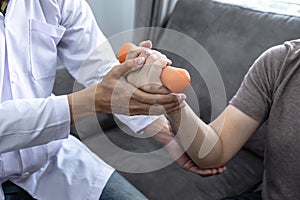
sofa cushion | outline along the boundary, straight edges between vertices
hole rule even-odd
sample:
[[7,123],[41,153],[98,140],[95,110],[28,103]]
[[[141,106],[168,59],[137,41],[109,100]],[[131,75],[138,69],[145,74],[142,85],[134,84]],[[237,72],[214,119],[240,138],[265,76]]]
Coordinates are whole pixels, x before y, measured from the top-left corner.
[[[270,47],[284,42],[285,41],[298,38],[300,35],[300,18],[296,17],[278,14],[257,11],[239,6],[226,4],[208,0],[179,0],[167,24],[167,28],[174,30],[187,35],[197,41],[209,54],[217,66],[223,79],[228,102],[233,97],[240,85],[244,76],[251,65],[260,54]],[[206,85],[201,76],[189,62],[183,58],[166,53],[172,58],[174,66],[181,66],[185,68],[191,73],[192,82],[192,88],[197,94],[199,105],[192,105],[192,108],[199,106],[201,113],[200,117],[206,121],[210,121],[211,113],[211,100]],[[264,148],[264,140],[266,128],[262,127],[250,140],[245,147],[258,155],[263,156]],[[170,35],[164,31],[159,39],[158,43],[169,43],[180,42],[180,40],[176,41],[170,39]],[[194,55],[193,49],[187,49],[189,55]],[[189,48],[181,44],[182,48]]]

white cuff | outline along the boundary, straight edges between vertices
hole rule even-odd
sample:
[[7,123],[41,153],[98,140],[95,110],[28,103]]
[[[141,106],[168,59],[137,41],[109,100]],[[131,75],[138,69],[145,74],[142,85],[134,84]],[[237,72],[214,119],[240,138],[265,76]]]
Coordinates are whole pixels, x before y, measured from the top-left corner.
[[50,99],[53,101],[54,108],[56,115],[56,123],[60,126],[56,126],[59,128],[56,132],[55,140],[56,138],[56,140],[68,138],[70,131],[70,114],[69,105],[67,97],[67,95],[62,95],[64,96],[57,96]]
[[130,116],[118,114],[115,114],[116,117],[123,123],[127,126],[133,131],[136,133],[138,133],[144,129],[146,127],[155,121],[159,118],[161,117],[159,116],[150,116],[144,115]]

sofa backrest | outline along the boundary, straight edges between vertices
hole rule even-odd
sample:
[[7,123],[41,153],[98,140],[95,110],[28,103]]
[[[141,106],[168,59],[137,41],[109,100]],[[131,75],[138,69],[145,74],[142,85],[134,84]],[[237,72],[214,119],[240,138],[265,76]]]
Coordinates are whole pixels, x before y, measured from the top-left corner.
[[[285,41],[300,38],[300,18],[297,17],[259,11],[234,5],[230,5],[209,0],[179,0],[169,20],[166,28],[174,30],[187,35],[197,41],[208,53],[214,61],[220,72],[224,82],[228,102],[233,97],[240,85],[244,76],[251,65],[259,55],[270,47],[284,42]],[[173,61],[173,66],[182,66],[188,70],[191,74],[192,82],[192,88],[196,91],[201,113],[200,117],[206,122],[210,121],[211,102],[207,87],[202,77],[188,61],[175,55],[166,52]],[[263,156],[264,144],[264,139],[267,128],[263,127],[250,140],[245,147],[258,155]],[[169,40],[170,37],[165,30],[159,38],[158,43],[163,41],[176,42]],[[188,49],[189,53],[194,54],[193,49]]]

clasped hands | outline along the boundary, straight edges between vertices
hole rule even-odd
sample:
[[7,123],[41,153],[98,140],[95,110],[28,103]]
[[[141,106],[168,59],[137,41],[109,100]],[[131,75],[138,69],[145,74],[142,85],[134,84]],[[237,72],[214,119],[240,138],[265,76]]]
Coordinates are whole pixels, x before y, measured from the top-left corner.
[[[165,56],[156,51],[150,50],[151,42],[147,41],[142,43],[140,47],[132,50],[127,57],[127,60],[123,63],[112,68],[100,83],[82,90],[68,95],[68,101],[70,109],[71,124],[83,118],[104,112],[109,113],[131,115],[158,115],[172,112],[178,110],[184,106],[185,95],[170,93],[159,84],[153,84],[150,86],[140,87],[140,80],[146,80],[146,84],[148,82],[145,77],[135,79],[133,74],[139,69],[144,70],[144,66],[149,66],[156,65],[161,66],[169,62],[170,62]],[[138,84],[136,86],[128,82],[127,79]],[[159,93],[151,92],[156,90],[163,91]],[[127,75],[131,72],[132,75]],[[148,68],[151,70],[154,68]],[[130,77],[134,79],[133,81]]]
[[[70,111],[71,124],[83,118],[103,112],[118,114],[135,115],[147,114],[158,115],[169,113],[179,110],[185,106],[185,101],[186,96],[183,94],[177,94],[171,93],[165,88],[160,80],[160,75],[164,66],[171,64],[171,61],[165,56],[157,51],[151,50],[153,44],[149,41],[144,41],[136,48],[130,51],[125,62],[114,67],[104,78],[100,83],[82,90],[68,95],[68,100]],[[183,168],[201,175],[211,175],[223,172],[225,168],[211,169],[199,169],[189,157],[178,142],[174,138],[174,134],[164,118],[160,118],[143,130],[147,133],[154,136],[154,138],[163,144],[168,146],[167,149],[173,159]],[[157,127],[164,127],[158,131]],[[172,145],[167,145],[169,143]]]

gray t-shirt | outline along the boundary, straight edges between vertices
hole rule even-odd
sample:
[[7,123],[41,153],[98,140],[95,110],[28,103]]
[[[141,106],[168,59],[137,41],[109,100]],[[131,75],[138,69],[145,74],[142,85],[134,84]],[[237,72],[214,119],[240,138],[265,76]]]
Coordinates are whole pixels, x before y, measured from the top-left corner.
[[264,199],[280,200],[291,199],[293,200],[300,199],[300,39],[294,41],[286,42],[282,45],[274,47],[268,50],[257,59],[245,77],[243,82],[237,93],[229,103],[251,117],[261,122],[267,121],[268,127],[268,131],[266,139],[264,167],[263,194]]

